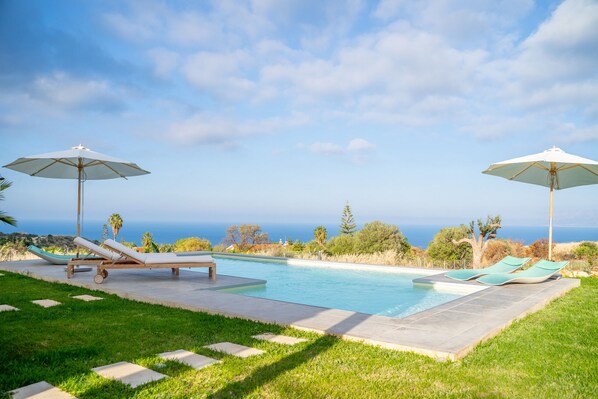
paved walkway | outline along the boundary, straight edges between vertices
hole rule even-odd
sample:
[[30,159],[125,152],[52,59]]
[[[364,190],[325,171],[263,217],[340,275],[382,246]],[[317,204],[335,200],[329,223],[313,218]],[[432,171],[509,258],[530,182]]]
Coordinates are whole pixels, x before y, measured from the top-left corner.
[[[126,298],[174,307],[291,326],[301,329],[327,333],[392,349],[412,351],[441,359],[460,359],[479,343],[497,334],[515,320],[544,307],[547,303],[579,285],[579,279],[552,280],[539,284],[490,287],[429,310],[402,319],[386,317],[243,296],[213,290],[220,288],[259,284],[264,281],[219,275],[216,282],[210,281],[207,274],[181,270],[180,276],[173,276],[169,269],[139,270],[126,269],[110,271],[109,277],[100,286],[92,281],[96,271],[75,274],[73,279],[67,280],[64,266],[54,266],[42,261],[0,262],[0,270],[29,274],[33,277],[52,282],[61,282],[110,293]],[[459,283],[440,275],[418,279],[420,284],[456,284],[464,289],[481,287],[477,282]]]

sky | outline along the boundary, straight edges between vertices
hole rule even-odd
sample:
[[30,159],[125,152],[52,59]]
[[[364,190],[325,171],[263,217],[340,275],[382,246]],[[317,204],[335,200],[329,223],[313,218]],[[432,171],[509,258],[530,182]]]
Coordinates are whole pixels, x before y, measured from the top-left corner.
[[[103,220],[116,211],[124,220],[253,223],[327,223],[339,221],[347,200],[359,225],[376,219],[395,224],[458,224],[500,213],[504,225],[548,225],[548,189],[481,174],[491,163],[539,152],[555,146],[582,157],[598,159],[598,1],[592,0],[539,1],[509,0],[363,1],[359,0],[145,1],[0,0],[0,163],[4,165],[23,156],[66,149],[81,144],[93,150],[136,163],[152,174],[128,179],[89,181],[85,184],[85,219]],[[76,217],[76,181],[36,178],[1,167],[0,174],[13,183],[0,207],[18,220],[54,219],[67,220]],[[598,226],[598,185],[556,191],[553,223],[564,226]]]

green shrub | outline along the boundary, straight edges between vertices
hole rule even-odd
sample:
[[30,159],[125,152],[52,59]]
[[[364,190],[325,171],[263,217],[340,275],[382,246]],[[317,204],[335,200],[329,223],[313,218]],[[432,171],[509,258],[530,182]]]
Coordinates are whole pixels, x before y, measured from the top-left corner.
[[468,243],[454,244],[452,240],[458,240],[462,238],[466,238],[468,234],[468,229],[464,226],[459,227],[449,227],[441,229],[434,237],[432,241],[428,245],[426,253],[431,259],[446,261],[456,261],[467,260],[469,263],[472,259],[472,247]]
[[356,241],[355,246],[356,253],[361,254],[370,254],[392,250],[398,254],[402,254],[410,252],[411,247],[404,236],[396,225],[389,225],[378,221],[374,221],[365,225],[355,236]]
[[177,240],[174,245],[176,253],[177,252],[205,251],[210,251],[212,247],[209,240],[196,237],[188,237],[190,238],[185,238]]
[[573,253],[577,259],[582,259],[587,260],[591,267],[598,259],[598,244],[591,242],[581,242],[578,247],[573,250]]
[[301,252],[303,251],[305,247],[304,244],[301,243],[301,241],[297,240],[292,244],[292,250],[295,252]]
[[333,255],[337,256],[339,255],[352,254],[356,254],[356,239],[354,235],[342,234],[342,235],[334,237],[329,240],[327,244],[328,251]]

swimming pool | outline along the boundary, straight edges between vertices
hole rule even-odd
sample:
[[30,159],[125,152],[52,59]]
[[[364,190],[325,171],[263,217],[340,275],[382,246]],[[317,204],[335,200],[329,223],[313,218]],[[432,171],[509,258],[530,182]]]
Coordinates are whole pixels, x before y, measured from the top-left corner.
[[[223,289],[219,291],[229,293],[322,307],[339,309],[390,317],[401,318],[428,309],[464,296],[464,292],[439,291],[433,288],[414,286],[411,280],[427,275],[400,272],[392,267],[350,267],[324,267],[313,265],[296,265],[279,262],[227,258],[216,256],[218,274],[266,280],[266,284],[253,286]],[[198,272],[206,272],[198,269],[189,269]]]

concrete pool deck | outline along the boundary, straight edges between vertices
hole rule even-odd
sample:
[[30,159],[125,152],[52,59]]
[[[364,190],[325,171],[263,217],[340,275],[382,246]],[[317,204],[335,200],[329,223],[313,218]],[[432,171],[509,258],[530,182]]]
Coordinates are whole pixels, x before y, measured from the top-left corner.
[[[437,307],[403,318],[394,318],[237,295],[214,290],[263,283],[263,280],[255,280],[217,274],[216,282],[210,280],[207,273],[194,272],[182,269],[179,277],[172,275],[169,269],[120,269],[110,270],[110,274],[103,284],[94,284],[95,271],[78,273],[70,280],[66,278],[65,266],[55,266],[40,260],[26,260],[10,262],[0,262],[0,270],[19,273],[50,282],[60,282],[117,295],[121,297],[154,304],[290,326],[300,329],[331,334],[344,338],[397,350],[410,351],[430,356],[440,360],[456,360],[462,358],[478,344],[494,336],[507,327],[514,321],[541,309],[551,301],[581,284],[577,279],[550,280],[539,284],[517,284],[498,287],[488,287]],[[434,285],[440,289],[451,289],[474,290],[484,286],[476,282],[457,282],[439,274],[416,279],[415,284]]]

